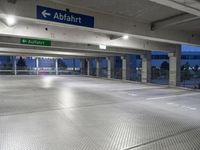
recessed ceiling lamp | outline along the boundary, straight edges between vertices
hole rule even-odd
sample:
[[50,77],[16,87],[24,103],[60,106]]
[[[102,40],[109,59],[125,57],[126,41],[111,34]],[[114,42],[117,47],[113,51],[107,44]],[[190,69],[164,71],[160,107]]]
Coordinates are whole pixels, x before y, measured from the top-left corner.
[[129,36],[128,35],[124,35],[122,38],[125,40],[128,40],[129,38]]
[[6,23],[8,26],[12,26],[16,24],[16,18],[14,16],[10,15],[9,14],[6,18]]
[[103,44],[100,44],[99,47],[101,49],[105,49],[103,50],[107,49],[107,46]]

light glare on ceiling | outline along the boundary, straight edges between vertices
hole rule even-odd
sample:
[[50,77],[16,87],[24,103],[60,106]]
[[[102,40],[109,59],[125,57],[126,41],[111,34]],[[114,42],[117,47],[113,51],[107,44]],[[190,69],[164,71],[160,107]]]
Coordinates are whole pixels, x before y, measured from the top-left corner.
[[128,35],[124,35],[123,38],[124,40],[128,40],[129,38],[129,36]]
[[16,18],[14,16],[10,15],[8,15],[6,19],[6,22],[8,26],[12,26],[15,25],[16,21]]
[[104,50],[108,47],[106,45],[100,44],[99,47],[100,49],[104,49]]

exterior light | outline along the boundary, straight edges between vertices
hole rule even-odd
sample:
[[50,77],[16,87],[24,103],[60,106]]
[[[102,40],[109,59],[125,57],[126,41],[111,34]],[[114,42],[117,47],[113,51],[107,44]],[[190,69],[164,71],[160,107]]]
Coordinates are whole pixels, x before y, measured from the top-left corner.
[[16,18],[14,16],[10,15],[8,15],[6,19],[6,23],[8,26],[12,26],[16,24]]
[[104,50],[108,48],[106,47],[108,46],[101,44],[99,46],[100,49],[104,49]]
[[123,38],[124,40],[128,40],[129,38],[129,36],[128,35],[124,35]]

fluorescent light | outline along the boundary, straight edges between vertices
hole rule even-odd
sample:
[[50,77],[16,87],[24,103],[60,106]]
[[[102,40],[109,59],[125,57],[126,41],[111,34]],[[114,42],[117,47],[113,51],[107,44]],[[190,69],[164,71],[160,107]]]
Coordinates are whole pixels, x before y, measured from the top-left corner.
[[106,45],[100,44],[99,47],[100,49],[104,49],[104,50],[108,47]]
[[15,25],[16,21],[16,18],[14,16],[10,15],[8,15],[6,19],[6,22],[8,26],[12,26]]
[[129,38],[129,36],[128,35],[124,35],[123,38],[124,40],[128,40]]

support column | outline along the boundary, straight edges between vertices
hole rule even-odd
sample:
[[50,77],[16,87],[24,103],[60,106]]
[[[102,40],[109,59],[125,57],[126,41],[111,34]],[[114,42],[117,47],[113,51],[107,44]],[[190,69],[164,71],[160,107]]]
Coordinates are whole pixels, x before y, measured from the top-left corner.
[[91,75],[91,71],[92,67],[91,64],[91,60],[89,59],[85,60],[87,61],[87,76],[90,76]]
[[96,76],[99,77],[100,75],[100,58],[96,58]]
[[73,70],[74,74],[76,70],[75,67],[76,69],[76,63],[74,57],[73,59]]
[[86,59],[80,59],[80,71],[81,75],[85,75],[86,73]]
[[178,45],[175,52],[171,53],[168,53],[169,59],[169,85],[174,87],[175,86],[179,86],[180,84],[180,78],[181,70],[180,68],[181,64],[180,66],[181,62],[181,47],[182,46]]
[[59,75],[58,68],[58,58],[56,58],[55,61],[55,67],[56,75]]
[[107,71],[107,76],[109,79],[113,77],[114,73],[114,57],[107,57],[107,66],[108,64]]
[[14,56],[13,59],[13,63],[14,75],[17,75],[17,67],[16,56]]
[[126,55],[128,56],[123,56],[121,57],[122,61],[122,80],[129,80],[130,78],[130,65],[129,67],[130,63],[130,56]]
[[148,53],[141,55],[142,61],[142,69],[141,73],[143,73],[141,75],[141,79],[142,83],[149,83],[151,80],[151,52],[148,52]]
[[36,57],[36,75],[39,75],[39,59],[40,58]]
[[135,54],[134,56],[132,55],[130,59],[131,59],[131,61],[130,68],[131,66],[130,71],[130,80],[132,77],[132,79],[137,81],[138,78],[137,73],[137,68],[136,70],[137,66],[137,57]]

